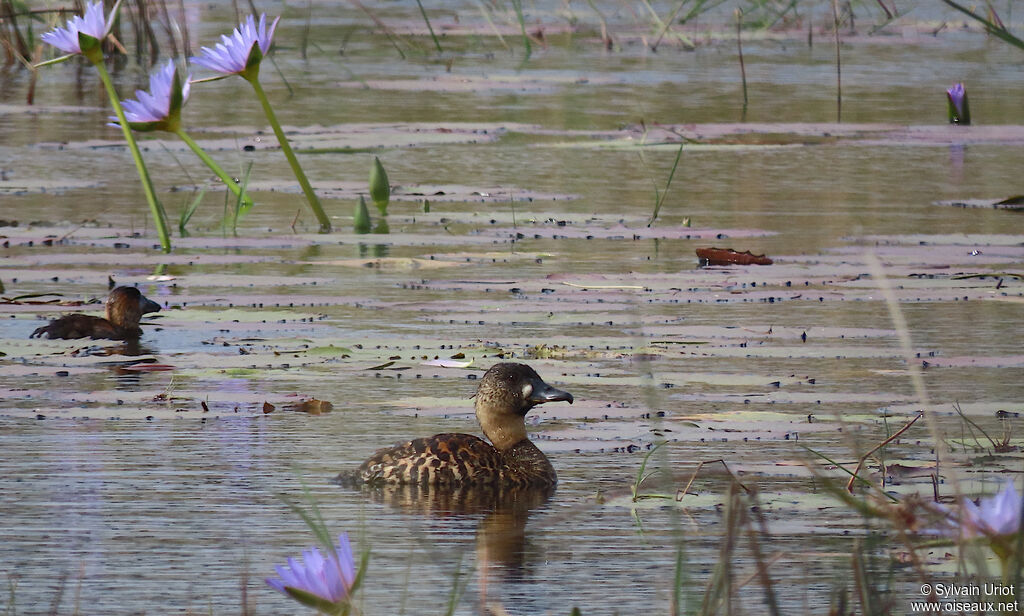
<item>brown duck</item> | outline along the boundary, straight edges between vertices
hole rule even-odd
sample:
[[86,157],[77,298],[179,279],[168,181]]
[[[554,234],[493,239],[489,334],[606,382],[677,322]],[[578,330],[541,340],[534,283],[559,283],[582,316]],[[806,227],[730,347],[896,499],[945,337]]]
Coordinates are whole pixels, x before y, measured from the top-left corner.
[[142,333],[139,323],[143,314],[160,311],[160,305],[147,298],[136,288],[123,286],[112,290],[106,302],[106,318],[92,316],[81,314],[71,314],[52,321],[48,325],[37,328],[29,337],[41,337],[45,335],[51,339],[77,339],[81,338],[126,340],[137,339]]
[[527,365],[515,363],[499,363],[490,368],[482,378],[475,396],[476,416],[484,433],[491,443],[470,434],[446,433],[413,440],[377,451],[353,473],[344,473],[337,478],[340,483],[377,485],[392,484],[415,484],[437,486],[491,485],[495,486],[538,487],[553,486],[557,480],[555,470],[545,455],[528,439],[525,426],[525,414],[536,405],[554,401],[574,402],[571,394],[548,385]]

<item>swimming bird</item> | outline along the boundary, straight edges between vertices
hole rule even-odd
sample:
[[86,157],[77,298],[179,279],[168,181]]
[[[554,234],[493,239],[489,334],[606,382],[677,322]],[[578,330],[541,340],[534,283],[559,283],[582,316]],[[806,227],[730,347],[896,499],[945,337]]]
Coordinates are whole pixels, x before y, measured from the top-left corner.
[[160,311],[160,306],[155,302],[146,298],[137,288],[122,286],[112,290],[106,302],[106,318],[79,314],[71,314],[52,321],[48,325],[37,328],[29,337],[41,337],[45,335],[51,339],[78,339],[83,338],[125,340],[137,339],[142,333],[139,323],[143,314]]
[[476,415],[483,432],[491,443],[471,434],[447,433],[416,439],[377,451],[353,473],[343,473],[337,478],[340,483],[357,485],[414,484],[442,486],[491,485],[512,487],[553,486],[558,478],[548,458],[528,439],[525,426],[525,416],[535,405],[556,401],[574,402],[572,394],[550,386],[528,365],[507,362],[494,365],[482,377],[475,398]]

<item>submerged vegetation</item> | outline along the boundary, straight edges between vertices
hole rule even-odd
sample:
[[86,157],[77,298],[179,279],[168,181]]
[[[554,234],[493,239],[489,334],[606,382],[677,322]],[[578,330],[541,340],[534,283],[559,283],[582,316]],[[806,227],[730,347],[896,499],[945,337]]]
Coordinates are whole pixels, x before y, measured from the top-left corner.
[[[198,5],[157,0],[46,8],[0,0],[0,40],[7,66],[0,75],[0,242],[0,314],[0,442],[12,509],[0,553],[8,564],[0,614],[49,603],[51,613],[155,609],[195,601],[189,612],[282,613],[300,604],[327,614],[491,613],[837,614],[942,613],[962,593],[981,605],[1019,603],[1024,545],[1021,474],[1019,314],[1024,285],[1018,168],[1024,136],[1012,74],[1018,27],[1009,2],[970,7],[953,3],[672,0],[431,4]],[[525,360],[581,394],[573,408],[543,409],[530,429],[562,478],[557,492],[338,488],[327,480],[393,439],[475,429],[464,399],[490,364]],[[106,286],[139,287],[162,307],[133,344],[28,339],[40,317],[98,311]],[[208,83],[235,74],[248,81],[261,105],[247,105],[233,83]],[[298,477],[314,477],[307,510],[290,504]],[[179,190],[178,236],[172,242],[164,205]],[[928,71],[898,71],[901,54],[929,60]],[[131,598],[109,590],[126,587],[121,555],[132,565]],[[218,76],[194,81],[186,57]],[[987,34],[1000,44],[960,53]],[[219,45],[192,50],[237,23]],[[52,59],[40,40],[76,57]],[[945,46],[957,61],[931,61]]]

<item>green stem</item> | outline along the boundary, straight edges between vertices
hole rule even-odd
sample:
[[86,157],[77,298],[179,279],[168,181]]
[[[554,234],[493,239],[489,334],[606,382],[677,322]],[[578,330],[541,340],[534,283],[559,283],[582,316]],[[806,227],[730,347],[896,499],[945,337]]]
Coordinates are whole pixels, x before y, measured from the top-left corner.
[[219,166],[184,130],[179,128],[175,133],[180,138],[181,138],[192,150],[223,182],[234,194],[236,197],[240,197],[242,202],[242,208],[240,213],[244,214],[250,210],[254,204],[251,198],[248,194],[242,194],[242,190],[238,183]]
[[963,6],[953,0],[941,0],[951,7],[969,16],[984,25],[988,32],[1024,51],[1024,41],[1011,34],[1005,27],[995,23],[975,13],[970,9]]
[[417,4],[430,34],[437,49],[438,53],[443,53],[443,50],[435,33],[432,27],[428,17],[422,4],[420,0],[416,0]]
[[268,119],[274,131],[279,144],[304,192],[311,207],[320,225],[320,233],[327,233],[331,232],[331,224],[301,167],[280,125],[265,93],[260,84],[256,75],[250,77],[242,74],[253,87]]
[[87,56],[97,69],[108,94],[135,163],[157,230],[163,252],[167,253],[171,252],[171,245],[166,216],[164,209],[157,199],[153,185],[142,157],[120,103],[119,98],[104,63],[102,56],[96,59]]

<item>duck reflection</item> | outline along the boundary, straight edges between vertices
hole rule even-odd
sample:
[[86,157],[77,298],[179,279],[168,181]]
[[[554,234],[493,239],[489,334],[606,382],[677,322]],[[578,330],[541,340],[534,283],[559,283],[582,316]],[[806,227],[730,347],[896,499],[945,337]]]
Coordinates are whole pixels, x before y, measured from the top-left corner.
[[157,352],[150,347],[142,344],[137,340],[127,340],[122,344],[107,348],[106,355],[122,355],[131,357],[135,357],[145,355],[153,355]]
[[441,518],[463,517],[479,519],[475,534],[475,552],[482,613],[490,613],[488,605],[488,590],[505,583],[519,583],[533,579],[533,568],[538,562],[543,551],[533,546],[527,528],[527,521],[533,512],[543,509],[554,493],[556,486],[507,486],[485,485],[455,486],[445,489],[419,484],[387,484],[374,486],[363,486],[361,490],[371,501],[389,506],[404,513],[436,519]]

